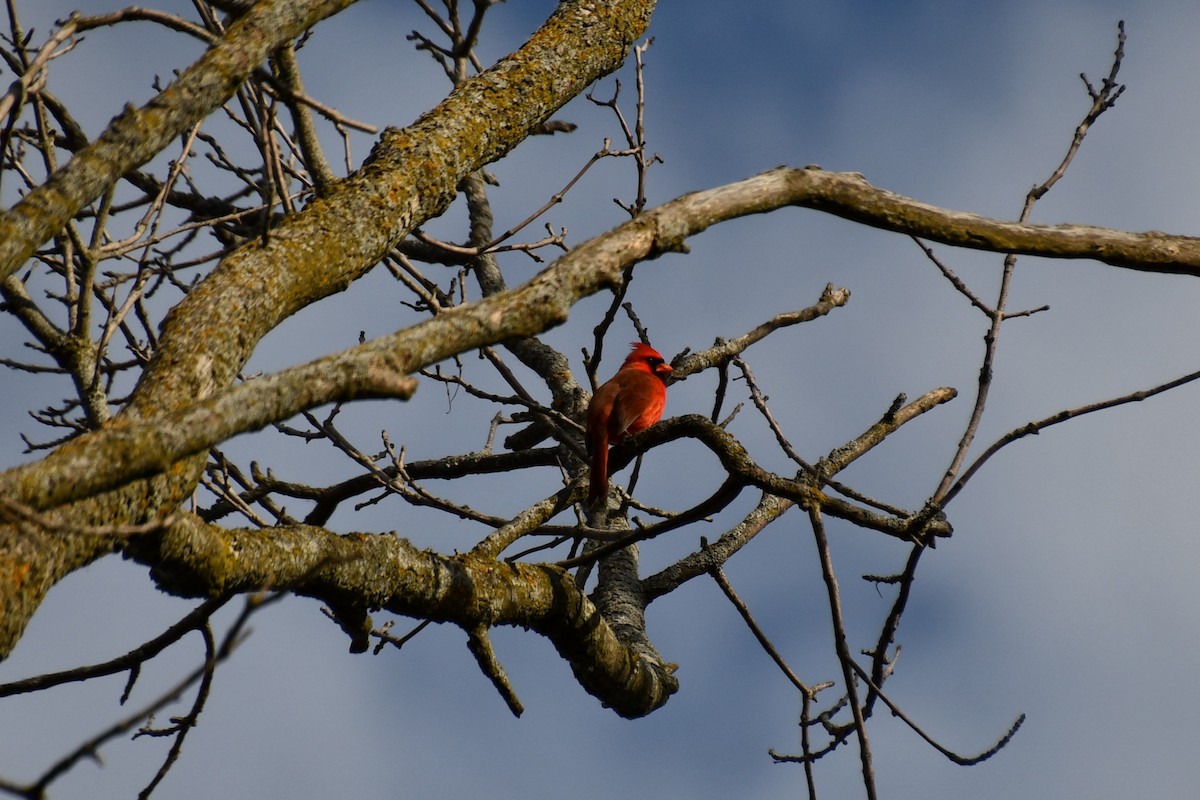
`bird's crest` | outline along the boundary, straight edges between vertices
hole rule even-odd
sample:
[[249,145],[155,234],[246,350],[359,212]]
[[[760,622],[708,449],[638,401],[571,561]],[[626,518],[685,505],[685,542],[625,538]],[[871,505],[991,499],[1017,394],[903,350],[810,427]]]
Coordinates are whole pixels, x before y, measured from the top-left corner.
[[624,366],[635,365],[643,365],[646,370],[659,377],[665,382],[672,369],[666,362],[663,356],[655,349],[649,345],[641,342],[633,342],[631,346],[631,351],[624,361]]

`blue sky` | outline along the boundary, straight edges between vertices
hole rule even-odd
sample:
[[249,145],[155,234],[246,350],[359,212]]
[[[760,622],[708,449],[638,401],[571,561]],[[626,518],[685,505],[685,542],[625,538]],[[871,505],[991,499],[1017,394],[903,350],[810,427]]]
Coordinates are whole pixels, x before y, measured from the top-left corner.
[[[1119,18],[1127,22],[1126,93],[1094,129],[1066,179],[1038,205],[1034,219],[1197,235],[1194,83],[1200,10],[1190,3],[1050,2],[663,3],[654,17],[647,73],[649,146],[663,156],[648,186],[652,203],[785,164],[861,172],[876,185],[932,203],[1011,219],[1028,191],[1057,165],[1088,102],[1079,72],[1099,83],[1108,70]],[[1007,749],[977,768],[955,767],[889,717],[872,721],[877,777],[887,797],[1171,797],[1193,782],[1198,690],[1195,506],[1195,386],[1076,422],[1014,445],[990,463],[948,510],[957,533],[927,558],[899,641],[905,647],[888,693],[945,745],[969,754],[985,748],[1023,711],[1027,723]],[[457,628],[427,630],[402,652],[350,657],[344,637],[309,600],[291,599],[262,613],[239,654],[219,671],[209,707],[157,797],[500,796],[601,798],[615,793],[762,798],[803,795],[801,769],[772,764],[766,750],[797,750],[799,702],[711,582],[698,581],[650,607],[649,630],[665,657],[680,664],[681,692],[645,721],[622,721],[582,691],[546,642],[522,631],[496,631],[496,649],[528,711],[515,721],[473,664]],[[915,506],[936,486],[969,410],[985,324],[907,239],[798,209],[722,226],[692,240],[692,253],[641,266],[631,298],[661,351],[670,354],[743,332],[774,313],[810,305],[828,281],[853,290],[848,307],[754,347],[746,355],[791,440],[812,460],[871,425],[897,395],[955,385],[961,398],[907,428],[843,476],[851,485],[898,504]],[[1196,281],[1126,272],[1096,264],[1021,259],[1011,307],[1052,307],[1006,327],[980,446],[1024,422],[1195,371]],[[310,93],[378,126],[408,124],[445,90],[441,70],[409,50],[404,34],[427,23],[408,3],[360,3],[320,30],[300,56]],[[154,591],[142,568],[111,558],[69,578],[52,592],[13,657],[0,666],[0,682],[111,657],[153,636],[191,606]],[[838,677],[812,539],[799,516],[786,517],[728,565],[729,577],[801,677],[813,683]],[[146,100],[151,76],[186,66],[196,54],[148,25],[131,34],[97,31],[52,73],[52,89],[81,106],[93,136],[126,100]],[[0,720],[0,774],[21,780],[120,714],[121,677],[5,703]],[[276,370],[393,330],[401,312],[386,276],[373,274],[330,302],[300,314],[263,343],[250,368]],[[516,222],[560,188],[616,128],[604,113],[579,101],[559,115],[582,125],[573,136],[532,139],[496,167],[498,226]],[[421,458],[482,446],[484,409],[461,400],[447,417],[445,396],[428,382],[409,405],[369,403],[348,416],[367,449],[383,427]],[[835,524],[830,528],[855,650],[870,646],[890,598],[855,576],[898,570],[905,551],[872,534]],[[131,796],[151,777],[165,746],[144,740],[106,745],[104,767],[84,764],[55,786],[54,797]],[[606,161],[547,219],[578,242],[623,221],[611,198],[632,193],[631,165]],[[698,450],[680,443],[649,455],[640,488],[653,505],[680,505],[710,493],[718,472]],[[479,532],[392,505],[334,519],[339,529],[393,530],[446,550],[469,546]],[[353,468],[330,453],[246,437],[229,445],[299,479],[344,476]],[[482,52],[491,59],[517,46],[554,4],[509,2],[494,9]],[[549,472],[544,487],[478,481],[473,505],[510,513],[554,489]],[[131,703],[144,702],[199,658],[199,643],[188,641],[148,668]],[[1001,258],[940,248],[938,253],[985,298],[995,294]],[[643,549],[647,571],[713,537],[748,507],[749,496],[727,518]],[[820,797],[859,796],[857,758],[849,748],[817,766]],[[583,303],[548,339],[576,361],[606,300]],[[668,414],[709,411],[714,380],[706,375],[672,388]],[[786,469],[761,421],[745,411],[733,428],[765,465]],[[0,467],[25,462],[18,433],[39,433],[23,412],[0,419]],[[21,4],[26,24],[39,30],[74,6],[57,1]],[[5,377],[24,409],[51,401],[21,376]],[[534,274],[535,264],[508,260],[510,285]],[[2,321],[5,356],[18,346],[17,331]],[[455,236],[454,213],[429,229]],[[356,162],[370,149],[366,135],[355,140]],[[612,356],[633,331],[612,338]]]

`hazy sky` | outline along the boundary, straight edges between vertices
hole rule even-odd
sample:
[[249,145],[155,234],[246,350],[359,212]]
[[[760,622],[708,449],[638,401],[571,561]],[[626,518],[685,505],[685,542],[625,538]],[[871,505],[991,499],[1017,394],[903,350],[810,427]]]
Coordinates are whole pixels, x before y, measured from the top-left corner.
[[[648,184],[652,203],[784,164],[860,172],[878,186],[939,205],[1008,218],[1018,215],[1026,191],[1055,168],[1089,102],[1079,72],[1098,83],[1108,72],[1119,19],[1127,21],[1126,93],[1094,129],[1066,179],[1037,206],[1034,219],[1195,235],[1198,7],[1188,2],[664,2],[655,14],[646,68],[649,146],[663,156]],[[1008,748],[980,767],[956,767],[885,714],[871,721],[878,782],[888,797],[1180,797],[1195,778],[1200,550],[1195,536],[1196,386],[1074,422],[1015,445],[993,460],[947,510],[957,533],[926,558],[899,640],[904,650],[887,692],[944,745],[969,755],[989,746],[1022,711],[1029,719]],[[637,796],[771,798],[803,796],[802,769],[772,763],[766,751],[797,752],[799,701],[711,581],[699,580],[650,607],[649,631],[666,659],[680,664],[681,691],[660,711],[637,723],[619,719],[582,691],[547,642],[523,631],[497,630],[496,646],[527,712],[516,721],[475,666],[458,628],[428,629],[401,652],[350,657],[344,636],[309,600],[289,599],[257,616],[252,637],[218,674],[207,710],[157,797],[563,797]],[[843,476],[854,487],[913,508],[936,487],[970,408],[985,323],[906,239],[798,209],[723,226],[692,240],[692,253],[641,266],[631,297],[659,349],[668,355],[742,333],[773,314],[810,305],[829,281],[854,292],[848,307],[754,347],[746,355],[790,438],[811,461],[863,431],[899,394],[955,385],[962,396],[905,430]],[[1020,260],[1011,308],[1052,307],[1007,325],[980,448],[1019,424],[1196,371],[1196,280],[1126,272],[1093,263]],[[311,94],[377,126],[407,124],[445,92],[444,75],[403,38],[429,25],[411,3],[361,2],[319,29],[300,57]],[[112,558],[69,578],[52,592],[11,659],[0,666],[0,682],[112,657],[153,636],[193,605],[158,594],[141,568]],[[839,681],[818,565],[804,519],[786,516],[728,564],[729,576],[802,679]],[[51,88],[72,103],[94,136],[126,101],[145,101],[153,78],[187,66],[199,50],[147,25],[132,32],[97,31],[51,73]],[[0,704],[0,775],[22,781],[121,714],[122,677]],[[250,368],[278,370],[396,328],[397,293],[381,274],[297,318],[264,342]],[[616,129],[605,112],[577,101],[558,116],[581,123],[576,134],[531,140],[496,167],[498,226],[515,223],[551,196]],[[413,404],[373,404],[358,412],[365,450],[384,427],[418,459],[482,447],[487,421],[427,382]],[[856,577],[899,570],[906,552],[878,535],[835,524],[830,529],[855,651],[871,646],[892,595]],[[144,740],[106,744],[103,767],[83,763],[54,787],[54,798],[131,796],[152,777],[166,744]],[[611,198],[632,195],[631,165],[605,162],[547,219],[577,243],[623,221]],[[699,448],[677,443],[648,456],[640,488],[651,504],[681,506],[711,493],[719,473]],[[398,503],[335,519],[339,529],[393,530],[444,550],[469,546],[479,531],[415,514]],[[483,36],[485,60],[514,49],[554,4],[513,0],[494,9]],[[251,439],[229,446],[301,479],[353,474],[353,466],[329,452],[282,446],[264,455]],[[20,406],[0,420],[0,467],[26,462],[19,433],[41,434],[23,410],[43,403],[25,378],[5,374],[3,395]],[[550,473],[543,487],[479,481],[471,505],[509,514],[555,489]],[[727,518],[643,549],[647,572],[717,535],[753,502],[749,494]],[[146,670],[131,708],[199,662],[200,643],[184,642]],[[860,797],[857,753],[848,747],[817,766],[821,797]],[[1001,258],[939,248],[939,255],[989,301],[997,288]],[[549,339],[577,363],[604,301],[585,303]],[[745,410],[733,428],[765,466],[787,469],[763,421]],[[673,388],[667,413],[708,412],[715,380],[708,374]],[[17,2],[37,41],[78,3]],[[0,320],[3,355],[21,354],[19,330]],[[540,268],[518,257],[505,262],[512,285]],[[603,374],[633,330],[614,333]],[[429,228],[461,239],[456,218]],[[355,141],[356,165],[372,143],[365,135]]]

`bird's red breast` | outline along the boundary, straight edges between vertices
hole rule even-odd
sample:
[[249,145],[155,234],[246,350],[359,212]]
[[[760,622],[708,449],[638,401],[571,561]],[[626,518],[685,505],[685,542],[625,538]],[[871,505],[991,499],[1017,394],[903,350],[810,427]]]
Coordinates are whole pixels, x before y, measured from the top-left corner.
[[587,443],[591,461],[589,505],[607,493],[607,452],[609,445],[618,443],[629,435],[645,430],[661,418],[666,402],[666,380],[673,370],[658,351],[645,343],[634,343],[622,366],[611,379],[598,388],[592,399],[587,412]]

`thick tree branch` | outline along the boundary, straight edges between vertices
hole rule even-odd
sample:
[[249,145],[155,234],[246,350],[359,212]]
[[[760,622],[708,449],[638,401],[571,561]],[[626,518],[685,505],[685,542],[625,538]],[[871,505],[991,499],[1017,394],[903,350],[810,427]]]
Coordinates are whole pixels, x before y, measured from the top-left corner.
[[602,76],[620,66],[636,38],[645,30],[653,4],[646,0],[600,3],[575,0],[561,4],[549,20],[519,49],[488,70],[462,83],[444,100],[406,129],[387,129],[364,166],[353,175],[333,185],[301,211],[285,218],[264,243],[257,240],[232,253],[167,318],[156,356],[139,385],[127,412],[145,418],[205,396],[231,383],[260,339],[296,311],[346,288],[373,267],[417,225],[442,213],[451,203],[463,178],[507,153],[528,135],[529,130]]
[[310,525],[267,529],[226,529],[206,524],[194,515],[184,514],[165,535],[147,541],[135,556],[151,566],[155,577],[165,589],[177,594],[214,597],[265,590],[286,590],[340,606],[353,604],[436,621],[456,623],[469,632],[500,624],[531,628],[548,637],[569,664],[583,687],[623,717],[640,717],[660,707],[679,686],[670,669],[623,642],[564,570],[545,564],[504,563],[470,554],[448,556],[419,549],[397,535],[337,534]]
[[[572,303],[618,281],[624,268],[668,250],[683,249],[684,239],[720,221],[793,203],[829,206],[828,198],[865,189],[880,202],[874,207],[882,214],[895,203],[909,209],[933,208],[869,187],[859,176],[807,170],[778,169],[738,183],[681,197],[575,249],[521,288],[504,292],[343,353],[348,369],[388,357],[399,374],[410,373],[462,351],[517,336],[536,334],[565,320]],[[1164,252],[1153,245],[1170,242],[1169,252],[1179,257],[1176,263],[1200,270],[1200,240],[1154,234],[1135,234],[1078,226],[1057,228],[986,221],[993,228],[1019,232],[1028,252],[1067,257],[1085,257],[1083,250],[1072,250],[1082,230],[1089,231],[1094,246],[1087,249],[1090,256],[1107,255],[1109,261],[1149,269]],[[17,499],[35,508],[50,505],[35,492],[16,490],[18,473],[46,468],[45,464],[11,471],[0,480],[0,489],[16,492]],[[933,209],[946,220],[973,216]],[[935,232],[926,229],[921,235],[936,239]]]

